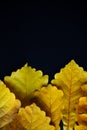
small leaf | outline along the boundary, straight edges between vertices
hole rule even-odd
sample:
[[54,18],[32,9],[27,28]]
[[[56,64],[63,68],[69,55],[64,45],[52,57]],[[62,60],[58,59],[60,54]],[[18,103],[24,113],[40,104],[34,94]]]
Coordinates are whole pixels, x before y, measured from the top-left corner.
[[16,72],[12,72],[11,76],[6,76],[5,75],[4,80],[6,84],[11,90],[13,92],[14,92],[17,97],[18,98],[22,101],[25,101],[23,102],[24,104],[26,99],[26,102],[30,100],[29,99],[33,96],[33,92],[36,90],[40,89],[42,86],[47,84],[48,82],[48,75],[43,76],[43,75],[42,71],[38,70],[37,72],[35,68],[32,68],[26,64],[25,63],[24,67],[21,67],[23,68],[17,70]]
[[81,86],[87,82],[87,72],[83,70],[83,68],[78,66],[78,64],[76,64],[74,60],[70,60],[72,61],[66,65],[64,69],[63,67],[58,74],[57,72],[55,75],[55,80],[54,78],[51,82],[52,84],[57,86],[59,89],[63,90],[65,98],[65,107],[63,120],[64,126],[65,129],[69,130],[73,128],[75,124],[76,118],[76,104],[77,104],[79,99],[82,95],[82,93]]
[[50,118],[46,116],[45,112],[40,110],[41,109],[37,106],[36,105],[35,103],[34,103],[29,106],[24,107],[26,108],[20,108],[18,115],[19,119],[20,122],[23,127],[27,129],[25,130],[55,130],[54,126],[53,126],[49,124],[50,122]]
[[0,79],[0,128],[1,128],[12,121],[16,115],[21,105],[20,101],[16,99],[15,100],[15,95],[12,93],[10,91],[2,81]]
[[57,89],[56,87],[49,84],[47,87],[42,87],[40,90],[40,91],[35,92],[35,96],[37,97],[39,105],[40,105],[42,109],[46,111],[47,115],[51,117],[51,120],[52,124],[53,124],[57,127],[55,128],[59,127],[60,120],[62,119],[62,111],[64,107],[64,102],[63,93],[62,91]]

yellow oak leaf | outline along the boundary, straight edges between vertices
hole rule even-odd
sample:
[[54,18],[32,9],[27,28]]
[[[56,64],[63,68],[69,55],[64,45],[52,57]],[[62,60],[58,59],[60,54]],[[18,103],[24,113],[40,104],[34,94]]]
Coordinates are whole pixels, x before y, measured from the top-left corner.
[[81,66],[80,68],[78,64],[75,64],[77,63],[73,60],[71,60],[65,67],[60,70],[60,72],[55,74],[55,80],[54,78],[51,82],[52,84],[57,86],[59,89],[63,90],[65,98],[65,108],[63,114],[63,119],[64,129],[69,130],[70,130],[74,127],[76,119],[76,104],[77,104],[79,99],[82,95],[82,93],[81,86],[87,82],[87,72],[85,71],[84,70]]
[[64,103],[63,92],[62,90],[58,90],[57,87],[53,86],[50,84],[46,87],[42,87],[39,91],[35,92],[35,97],[37,98],[37,102],[40,107],[45,111],[46,111],[47,115],[51,117],[51,122],[56,128],[56,130],[59,126],[60,121],[62,118],[62,111],[64,107]]
[[0,79],[0,128],[4,127],[4,126],[12,121],[15,117],[21,105],[20,101],[16,99],[14,94],[11,92],[10,91],[2,81]]
[[35,103],[34,103],[29,106],[24,107],[26,108],[20,108],[18,115],[18,119],[21,125],[27,130],[55,130],[55,127],[51,125],[50,124],[50,118],[46,116],[46,113],[39,108]]
[[7,87],[9,87],[12,92],[14,92],[17,97],[18,98],[22,101],[24,101],[23,104],[25,103],[25,105],[29,104],[29,99],[33,96],[33,92],[36,90],[40,89],[44,84],[45,86],[48,82],[48,75],[44,75],[43,77],[43,74],[41,70],[36,71],[36,69],[31,67],[32,66],[28,66],[28,64],[25,64],[22,68],[17,70],[16,72],[12,72],[11,76],[5,76],[4,79],[5,84],[6,82]]

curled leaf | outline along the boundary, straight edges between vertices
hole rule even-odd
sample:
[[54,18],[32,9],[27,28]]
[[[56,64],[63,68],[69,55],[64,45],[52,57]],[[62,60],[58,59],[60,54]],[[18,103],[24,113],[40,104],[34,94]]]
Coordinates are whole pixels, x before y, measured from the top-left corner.
[[34,103],[29,106],[24,107],[26,108],[20,108],[18,115],[19,120],[22,126],[27,130],[55,130],[54,126],[53,126],[49,124],[50,122],[50,118],[46,116],[45,112],[40,110],[41,109],[37,106],[36,105],[35,103]]
[[81,85],[82,86],[86,81],[87,83],[87,72],[84,71],[83,68],[78,66],[78,64],[76,64],[74,60],[70,60],[72,61],[68,63],[65,67],[66,68],[62,68],[59,73],[56,73],[55,76],[55,80],[54,78],[51,82],[52,84],[57,86],[59,89],[63,90],[65,98],[65,108],[64,112],[63,121],[65,129],[67,129],[68,130],[73,128],[75,124],[76,118],[76,104],[77,104],[79,99],[82,95]]
[[47,84],[48,82],[48,75],[44,75],[44,77],[42,71],[38,70],[37,72],[35,68],[31,68],[31,67],[27,65],[29,64],[25,64],[23,68],[22,66],[22,68],[17,70],[16,72],[12,72],[11,76],[6,76],[5,75],[4,80],[6,84],[11,90],[13,92],[14,92],[17,97],[18,98],[22,101],[25,101],[23,102],[24,104],[26,99],[26,102],[30,100],[29,99],[33,96],[33,92],[36,90],[40,89],[42,86]]
[[12,121],[16,115],[21,105],[20,101],[16,99],[14,94],[10,92],[10,91],[2,81],[0,81],[0,128],[1,128]]
[[63,94],[62,90],[58,90],[56,87],[49,84],[47,87],[42,87],[40,90],[40,91],[35,92],[35,96],[37,97],[39,105],[40,105],[42,109],[46,111],[47,115],[51,117],[51,122],[57,129],[59,126],[60,121],[62,118],[62,111],[64,107],[64,101]]

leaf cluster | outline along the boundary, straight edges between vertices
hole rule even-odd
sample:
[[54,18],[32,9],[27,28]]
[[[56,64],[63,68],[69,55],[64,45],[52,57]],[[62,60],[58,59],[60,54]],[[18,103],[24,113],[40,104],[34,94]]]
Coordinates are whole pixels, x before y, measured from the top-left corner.
[[[41,70],[37,70],[28,65],[27,63],[21,68],[16,71],[12,72],[10,76],[6,76],[4,77],[4,81],[0,81],[0,130],[31,130],[84,130],[82,129],[87,130],[87,71],[86,71],[81,67],[73,60],[71,60],[65,67],[60,69],[60,72],[58,72],[54,75],[54,79],[52,79],[49,84],[49,76],[47,75],[43,75],[43,73]],[[60,125],[61,123],[62,121],[62,125]]]

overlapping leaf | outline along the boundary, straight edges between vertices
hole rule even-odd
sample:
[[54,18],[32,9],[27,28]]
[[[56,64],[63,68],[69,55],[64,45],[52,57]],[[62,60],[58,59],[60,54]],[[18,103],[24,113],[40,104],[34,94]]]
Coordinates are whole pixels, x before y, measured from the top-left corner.
[[81,97],[79,100],[79,102],[77,106],[77,121],[79,125],[77,126],[75,126],[75,130],[87,130],[87,96],[86,98],[87,94],[87,84],[86,83],[82,85],[81,88],[83,92],[83,95],[86,97]]
[[77,118],[79,124],[86,125],[87,127],[87,97],[82,97],[79,99],[79,103],[77,109],[77,116],[78,120]]
[[87,97],[81,97],[79,100],[79,104],[77,106],[77,119],[79,126],[77,126],[76,125],[75,130],[79,129],[77,130],[87,130]]
[[55,127],[51,125],[50,124],[50,118],[46,116],[45,112],[44,111],[40,111],[42,110],[37,106],[36,105],[35,103],[34,103],[29,106],[24,107],[26,108],[20,108],[18,115],[18,118],[21,124],[25,129],[26,127],[26,130],[55,130]]
[[78,66],[75,62],[74,60],[70,60],[72,61],[66,65],[64,69],[63,67],[60,72],[56,74],[55,75],[55,79],[54,79],[50,82],[55,85],[62,90],[63,90],[65,98],[65,107],[63,119],[64,127],[67,130],[69,130],[73,128],[76,120],[76,115],[75,113],[76,109],[76,105],[78,102],[78,101],[82,94],[81,89],[81,85],[83,85],[86,81],[87,83],[87,72],[85,72],[83,68]]
[[12,91],[16,94],[16,95],[21,101],[23,100],[27,102],[27,99],[29,102],[29,97],[30,99],[33,95],[33,92],[36,90],[40,89],[42,86],[47,84],[48,82],[48,75],[44,75],[44,77],[42,71],[38,70],[37,72],[35,68],[31,68],[31,67],[27,65],[29,64],[25,64],[23,68],[22,66],[22,68],[17,70],[16,72],[12,72],[11,76],[6,76],[5,75],[4,80],[6,84],[11,90]]
[[[61,119],[62,119],[64,126],[64,130],[72,130],[73,128],[76,130],[87,130],[87,73],[83,68],[78,66],[73,59],[72,61],[63,68],[61,70],[59,73],[55,74],[55,78],[51,82],[52,84],[47,85],[48,83],[48,75],[43,76],[43,75],[42,71],[38,70],[37,72],[35,68],[32,68],[26,64],[22,68],[17,70],[16,72],[12,72],[11,76],[5,76],[4,79],[6,86],[1,80],[0,83],[0,130],[8,130],[6,129],[13,130],[60,130],[59,124]],[[22,108],[19,110],[21,104],[20,101],[15,98],[15,94],[17,98],[18,98],[22,101],[22,105],[27,105],[31,104],[32,101],[36,101],[37,105],[36,107],[36,104],[33,104],[24,108]],[[33,95],[35,100],[30,100],[31,98],[33,99]],[[79,125],[75,125],[75,122],[79,123],[77,124]],[[17,115],[18,109],[19,113]],[[12,92],[9,91],[11,90]],[[83,96],[85,97],[80,97]]]
[[12,121],[16,115],[16,113],[17,113],[19,109],[21,104],[19,100],[15,99],[15,95],[12,93],[10,91],[2,81],[0,79],[0,128],[1,128]]
[[62,118],[62,111],[64,107],[64,103],[63,92],[62,90],[58,90],[56,87],[49,84],[47,87],[42,87],[39,92],[38,90],[35,94],[36,98],[37,97],[39,105],[41,105],[39,106],[43,108],[42,109],[46,111],[47,115],[51,117],[51,121],[53,125],[54,124],[56,127],[56,129],[58,129],[60,121]]
[[50,118],[46,116],[45,112],[40,110],[40,108],[38,106],[37,107],[35,103],[31,104],[33,105],[27,106],[24,108],[20,108],[19,113],[18,113],[13,121],[14,122],[12,122],[6,126],[1,129],[2,130],[55,130],[55,127],[51,125],[50,124]]

